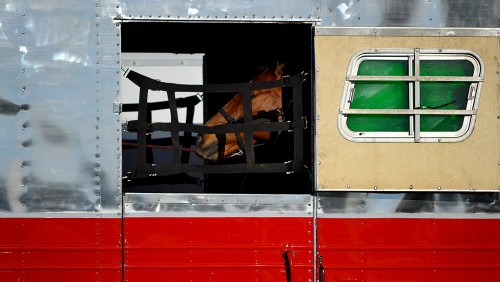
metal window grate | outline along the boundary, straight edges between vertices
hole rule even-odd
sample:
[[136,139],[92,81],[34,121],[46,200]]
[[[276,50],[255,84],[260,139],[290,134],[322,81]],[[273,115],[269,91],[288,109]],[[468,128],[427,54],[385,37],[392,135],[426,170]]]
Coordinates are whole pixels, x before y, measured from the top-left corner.
[[482,62],[478,55],[466,50],[426,50],[417,49],[395,49],[363,50],[352,57],[349,65],[342,99],[339,111],[339,130],[346,139],[356,142],[457,142],[466,139],[473,131],[481,87],[484,79]]

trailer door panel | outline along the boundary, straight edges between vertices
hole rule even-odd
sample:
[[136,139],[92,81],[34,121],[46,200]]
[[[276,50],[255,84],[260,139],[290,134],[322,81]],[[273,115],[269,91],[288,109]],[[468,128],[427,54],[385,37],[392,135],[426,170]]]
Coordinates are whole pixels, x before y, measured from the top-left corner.
[[121,232],[122,222],[121,218],[112,217],[108,218],[84,216],[67,213],[63,218],[60,214],[37,213],[36,215],[30,213],[30,217],[6,217],[0,218],[0,224],[3,230],[0,234],[0,281],[7,281],[120,281],[122,276],[122,259]]
[[314,271],[312,197],[305,195],[252,195],[166,194],[126,194],[126,213],[124,219],[124,273],[126,281],[136,281],[155,280],[159,278],[163,281],[293,281],[313,281]]
[[487,281],[500,275],[500,246],[497,239],[500,235],[498,215],[499,210],[493,193],[399,193],[331,192],[317,197],[317,248],[319,281]]
[[316,31],[317,97],[317,124],[318,190],[419,191],[498,191],[500,177],[498,168],[500,133],[497,126],[500,113],[498,73],[498,38],[494,36],[358,36],[335,35],[334,29],[320,28]]

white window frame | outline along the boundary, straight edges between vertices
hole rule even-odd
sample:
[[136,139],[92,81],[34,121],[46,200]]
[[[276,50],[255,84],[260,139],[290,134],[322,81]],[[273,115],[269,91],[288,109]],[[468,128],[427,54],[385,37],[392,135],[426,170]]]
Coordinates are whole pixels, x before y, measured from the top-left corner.
[[[480,57],[473,52],[466,50],[416,49],[369,49],[360,51],[351,58],[348,69],[339,111],[338,125],[340,133],[348,140],[355,142],[459,142],[469,137],[472,133],[475,123],[481,90],[484,79],[484,66]],[[409,81],[409,109],[349,109],[355,93],[355,81]],[[420,85],[421,81],[446,81],[453,82],[458,81],[471,82],[469,89],[467,105],[465,110],[425,109],[420,106]],[[409,119],[409,132],[399,132],[383,131],[375,132],[356,132],[348,128],[347,123],[348,116],[356,114],[382,114],[407,115]],[[421,60],[467,60],[474,66],[473,76],[420,76],[420,64]],[[357,76],[359,65],[366,60],[403,60],[408,62],[408,76]],[[425,115],[464,115],[464,121],[460,130],[451,132],[421,132],[420,127],[420,116]]]

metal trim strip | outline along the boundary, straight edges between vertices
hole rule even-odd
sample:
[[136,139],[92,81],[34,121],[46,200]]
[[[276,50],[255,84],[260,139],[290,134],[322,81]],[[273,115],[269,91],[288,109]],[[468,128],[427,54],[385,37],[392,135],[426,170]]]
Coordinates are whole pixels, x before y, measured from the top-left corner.
[[458,213],[451,214],[445,213],[396,213],[392,214],[372,213],[330,213],[318,212],[316,218],[321,219],[330,219],[355,218],[362,219],[366,218],[373,219],[395,219],[399,218],[401,219],[412,218],[419,219],[417,218],[430,219],[458,219],[471,220],[478,219],[476,220],[489,219],[500,219],[499,214],[476,213],[472,214]]
[[318,36],[400,36],[419,37],[423,36],[434,37],[445,37],[449,36],[466,37],[475,37],[473,36],[483,37],[500,36],[500,29],[496,28],[415,28],[393,27],[377,27],[373,28],[361,27],[315,27],[315,34]]
[[477,110],[445,110],[423,109],[340,109],[338,113],[346,115],[349,114],[380,114],[387,115],[385,114],[400,115],[464,115],[469,116],[477,114]]
[[223,211],[219,212],[189,212],[174,211],[170,212],[127,212],[124,214],[124,218],[173,218],[177,217],[181,218],[185,217],[194,218],[251,218],[270,217],[277,218],[275,217],[292,218],[312,218],[312,211],[301,212],[285,211],[274,211],[268,212],[254,211],[250,211],[239,213]]
[[168,193],[156,194],[134,193],[126,193],[124,199],[125,217],[312,217],[314,208],[312,195],[254,194],[182,194]]
[[87,212],[76,213],[70,212],[35,212],[21,213],[23,212],[15,213],[17,212],[12,213],[8,212],[4,213],[5,212],[0,212],[0,218],[109,218],[113,219],[114,218],[118,218],[116,219],[122,218],[121,212],[115,212],[105,213],[97,212],[93,213]]

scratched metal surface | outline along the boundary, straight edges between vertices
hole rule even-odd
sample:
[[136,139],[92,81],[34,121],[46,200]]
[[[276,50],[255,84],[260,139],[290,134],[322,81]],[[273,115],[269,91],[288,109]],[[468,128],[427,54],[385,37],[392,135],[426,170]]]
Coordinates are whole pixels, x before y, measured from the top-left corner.
[[69,212],[91,214],[107,212],[116,213],[120,211],[120,180],[118,171],[120,164],[120,123],[111,106],[118,98],[119,62],[119,27],[111,20],[117,13],[118,1],[89,2],[76,0],[62,1],[0,1],[0,74],[1,78],[0,90],[0,214],[6,216],[10,213]]
[[210,0],[212,1],[199,0],[181,1],[183,0],[167,1],[124,0],[121,3],[123,8],[120,18],[124,19],[141,20],[183,20],[202,21],[211,20],[234,21],[290,21],[294,22],[301,21],[319,21],[320,17],[320,8],[321,2],[317,0],[304,0],[300,1],[278,0],[273,1],[263,0]]
[[500,2],[496,0],[484,0],[480,1],[460,0],[409,0],[405,1],[395,0],[378,0],[374,1],[358,0],[323,0],[321,3],[321,26],[327,26],[350,27],[486,27],[491,28],[498,27],[500,22]]
[[465,193],[443,192],[439,193],[427,192],[407,193],[337,192],[327,193],[320,193],[317,198],[317,216],[323,218],[362,217],[373,217],[377,218],[392,217],[399,217],[403,218],[410,217],[451,218],[497,218],[500,211],[500,202],[499,193],[485,193],[477,192]]
[[299,22],[303,21],[316,22],[322,26],[355,27],[498,27],[500,20],[500,2],[496,0],[471,1],[467,0],[410,0],[406,1],[394,0],[319,0],[297,1],[282,0],[278,1],[256,0],[214,0],[210,1],[192,0],[156,1],[134,0],[123,0],[118,18],[126,20],[177,20],[200,21],[230,21],[259,22],[268,21]]
[[121,213],[121,137],[119,117],[113,111],[113,104],[119,102],[120,50],[120,20],[202,21],[283,22],[313,22],[320,26],[355,27],[498,27],[500,15],[500,2],[493,0],[476,1],[456,0],[401,1],[389,0],[365,1],[358,0],[260,1],[243,0],[235,1],[187,1],[103,0],[99,1],[59,0],[34,1],[0,0],[0,121],[0,211],[1,215],[46,212]]

